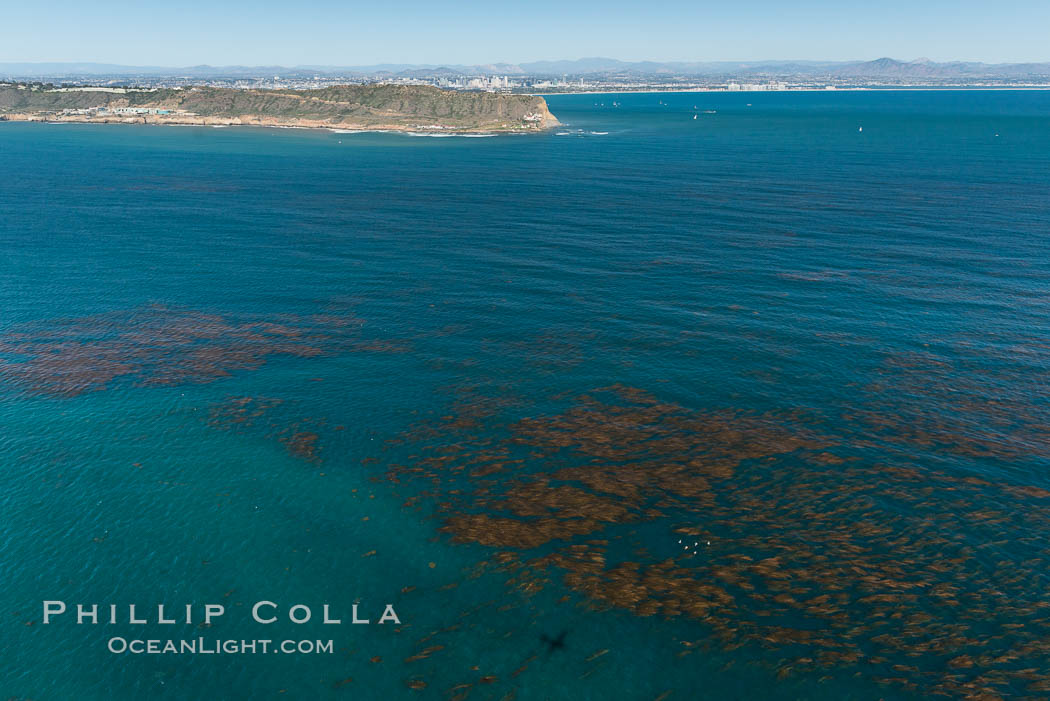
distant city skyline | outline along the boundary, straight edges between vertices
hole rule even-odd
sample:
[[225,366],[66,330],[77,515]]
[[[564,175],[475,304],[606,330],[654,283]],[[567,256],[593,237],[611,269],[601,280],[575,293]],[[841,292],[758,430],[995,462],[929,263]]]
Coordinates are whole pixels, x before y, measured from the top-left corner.
[[885,0],[881,2],[802,0],[789,4],[772,0],[738,0],[731,4],[700,1],[660,0],[643,4],[623,1],[562,3],[547,0],[499,5],[470,0],[452,4],[407,0],[393,6],[316,0],[288,4],[274,0],[145,4],[129,0],[57,1],[46,3],[6,3],[0,35],[0,62],[92,62],[158,66],[227,65],[266,65],[479,64],[606,56],[628,61],[870,60],[884,56],[1005,63],[1050,61],[1045,35],[1050,22],[1050,4],[1042,0],[1003,0],[993,4],[975,0]]

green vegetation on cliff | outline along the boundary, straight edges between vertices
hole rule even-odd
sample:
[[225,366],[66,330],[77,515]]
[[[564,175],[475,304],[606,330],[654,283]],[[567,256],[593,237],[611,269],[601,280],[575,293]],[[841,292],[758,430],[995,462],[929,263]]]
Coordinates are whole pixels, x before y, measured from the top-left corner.
[[171,114],[155,121],[171,121],[188,116],[255,123],[300,123],[311,126],[342,125],[410,127],[424,124],[460,129],[505,128],[540,128],[557,123],[542,97],[535,96],[474,92],[447,91],[428,86],[372,85],[338,86],[315,90],[246,90],[204,87],[173,89],[110,91],[30,85],[0,84],[0,115],[69,114],[74,111],[90,111],[84,119],[100,119],[123,108],[142,108]]

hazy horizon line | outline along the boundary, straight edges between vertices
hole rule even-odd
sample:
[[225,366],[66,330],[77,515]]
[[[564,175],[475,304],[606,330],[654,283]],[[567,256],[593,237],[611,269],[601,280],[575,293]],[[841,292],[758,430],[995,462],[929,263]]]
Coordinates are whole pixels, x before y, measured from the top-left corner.
[[292,63],[273,62],[265,63],[209,63],[205,62],[179,65],[169,64],[143,64],[101,60],[57,60],[35,61],[1,59],[0,65],[48,66],[53,65],[87,65],[135,68],[158,68],[171,69],[205,67],[212,68],[235,67],[247,68],[258,67],[305,68],[367,68],[380,66],[432,67],[513,66],[552,63],[580,63],[590,61],[604,61],[628,64],[778,64],[801,63],[832,64],[867,63],[886,59],[904,63],[962,63],[992,65],[1015,65],[1039,63],[1050,63],[1050,56],[1043,60],[1013,61],[1009,60],[993,61],[959,58],[955,59],[931,59],[925,56],[909,59],[898,58],[888,55],[880,55],[873,58],[833,59],[815,58],[687,59],[623,59],[610,56],[593,55],[576,58],[550,58],[519,61],[479,61],[471,63],[430,61],[407,61],[379,60],[368,63],[312,63],[308,62]]

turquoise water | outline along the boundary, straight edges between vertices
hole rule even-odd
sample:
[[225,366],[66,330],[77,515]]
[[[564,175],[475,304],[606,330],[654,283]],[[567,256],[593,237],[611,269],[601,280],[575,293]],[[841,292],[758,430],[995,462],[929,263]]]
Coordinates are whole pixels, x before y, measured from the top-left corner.
[[[25,699],[537,699],[922,698],[932,693],[1043,697],[1050,689],[1049,480],[1050,92],[941,92],[562,95],[548,100],[565,127],[544,135],[450,138],[259,129],[0,124],[0,649],[0,693]],[[208,629],[190,625],[76,625],[70,614],[42,626],[41,600],[140,606],[224,603],[228,612]],[[105,647],[110,637],[333,640],[332,655],[112,655]],[[355,601],[372,620],[393,603],[401,625],[254,624],[247,611],[256,600],[330,607],[347,624]]]

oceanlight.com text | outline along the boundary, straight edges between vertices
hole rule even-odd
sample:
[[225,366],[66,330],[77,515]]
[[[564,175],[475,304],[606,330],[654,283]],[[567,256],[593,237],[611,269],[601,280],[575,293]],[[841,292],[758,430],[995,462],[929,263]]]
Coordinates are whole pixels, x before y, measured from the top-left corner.
[[267,639],[241,640],[232,639],[228,640],[199,638],[193,639],[127,639],[119,636],[108,639],[107,648],[113,654],[296,654],[332,654],[334,649],[333,640],[288,640],[276,641]]

